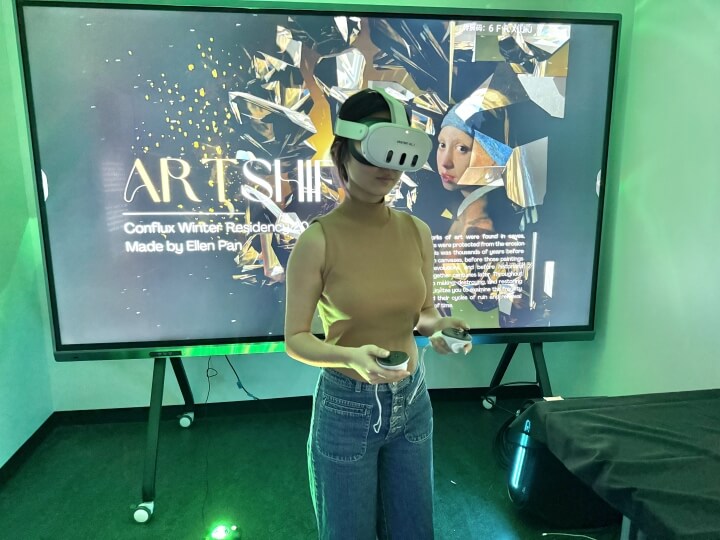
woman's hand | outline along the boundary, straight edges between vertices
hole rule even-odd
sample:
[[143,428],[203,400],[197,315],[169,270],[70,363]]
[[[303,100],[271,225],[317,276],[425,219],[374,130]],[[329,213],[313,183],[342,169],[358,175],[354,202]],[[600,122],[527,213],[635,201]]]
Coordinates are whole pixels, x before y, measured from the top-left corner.
[[[445,340],[441,330],[451,328],[458,328],[466,330],[469,330],[468,325],[461,319],[457,317],[443,317],[438,325],[439,329],[435,333],[430,336],[429,341],[435,351],[439,354],[449,354],[453,352]],[[469,353],[472,348],[472,342],[468,342],[463,349],[465,356]]]
[[411,374],[405,370],[389,370],[382,367],[377,364],[376,359],[388,357],[390,352],[375,345],[365,345],[350,350],[347,365],[354,370],[364,379],[371,384],[378,384],[396,382],[408,377]]

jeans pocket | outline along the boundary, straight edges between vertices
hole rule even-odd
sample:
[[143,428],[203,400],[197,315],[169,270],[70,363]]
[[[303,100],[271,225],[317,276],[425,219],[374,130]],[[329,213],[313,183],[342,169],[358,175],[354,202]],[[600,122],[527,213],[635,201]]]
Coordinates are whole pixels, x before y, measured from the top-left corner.
[[412,402],[406,409],[406,414],[405,437],[408,442],[415,443],[420,443],[426,441],[432,436],[433,430],[433,411],[428,391],[424,380]]
[[341,462],[349,462],[356,461],[362,458],[366,452],[368,435],[371,419],[372,405],[347,400],[326,394],[320,394],[316,406],[313,433],[315,440],[315,447],[320,454],[331,460]]

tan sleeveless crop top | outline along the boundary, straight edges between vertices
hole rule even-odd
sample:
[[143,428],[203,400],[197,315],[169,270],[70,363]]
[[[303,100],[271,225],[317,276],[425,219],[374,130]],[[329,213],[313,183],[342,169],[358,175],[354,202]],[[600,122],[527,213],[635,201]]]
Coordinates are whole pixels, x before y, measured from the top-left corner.
[[413,333],[426,298],[426,286],[422,272],[423,260],[420,235],[412,216],[379,203],[375,204],[346,199],[343,203],[326,215],[317,219],[322,228],[325,239],[325,262],[322,274],[323,288],[318,309],[328,344],[354,347],[372,344],[391,350],[405,351],[412,359],[418,355]]

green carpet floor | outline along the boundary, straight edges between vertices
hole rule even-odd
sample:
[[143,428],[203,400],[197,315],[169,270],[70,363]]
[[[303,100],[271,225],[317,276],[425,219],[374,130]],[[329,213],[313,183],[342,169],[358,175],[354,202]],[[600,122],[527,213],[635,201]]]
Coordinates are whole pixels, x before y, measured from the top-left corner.
[[[282,401],[239,403],[231,413],[200,409],[191,428],[181,428],[175,418],[161,421],[154,516],[146,525],[133,522],[131,506],[140,502],[147,426],[143,421],[128,421],[65,423],[55,427],[0,486],[0,538],[9,540],[60,539],[158,539],[199,540],[207,537],[213,525],[220,522],[238,524],[244,540],[296,540],[317,538],[307,481],[305,447],[310,416],[310,399],[291,400],[294,406],[276,405]],[[435,414],[436,539],[441,540],[567,540],[584,537],[599,540],[619,539],[619,526],[592,531],[560,531],[519,513],[507,495],[506,471],[499,467],[491,448],[496,432],[508,415],[499,409],[486,411],[477,399],[444,398],[449,391],[432,394]]]

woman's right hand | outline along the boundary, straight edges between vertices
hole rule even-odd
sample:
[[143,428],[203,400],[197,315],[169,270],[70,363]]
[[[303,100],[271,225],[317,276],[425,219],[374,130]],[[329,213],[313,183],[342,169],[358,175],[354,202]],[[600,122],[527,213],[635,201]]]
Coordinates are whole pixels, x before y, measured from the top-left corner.
[[409,372],[405,370],[389,370],[377,365],[376,358],[384,358],[389,355],[389,351],[374,345],[365,345],[360,347],[354,348],[349,351],[349,358],[347,362],[348,367],[354,370],[364,379],[371,384],[377,384],[397,382],[409,376]]

